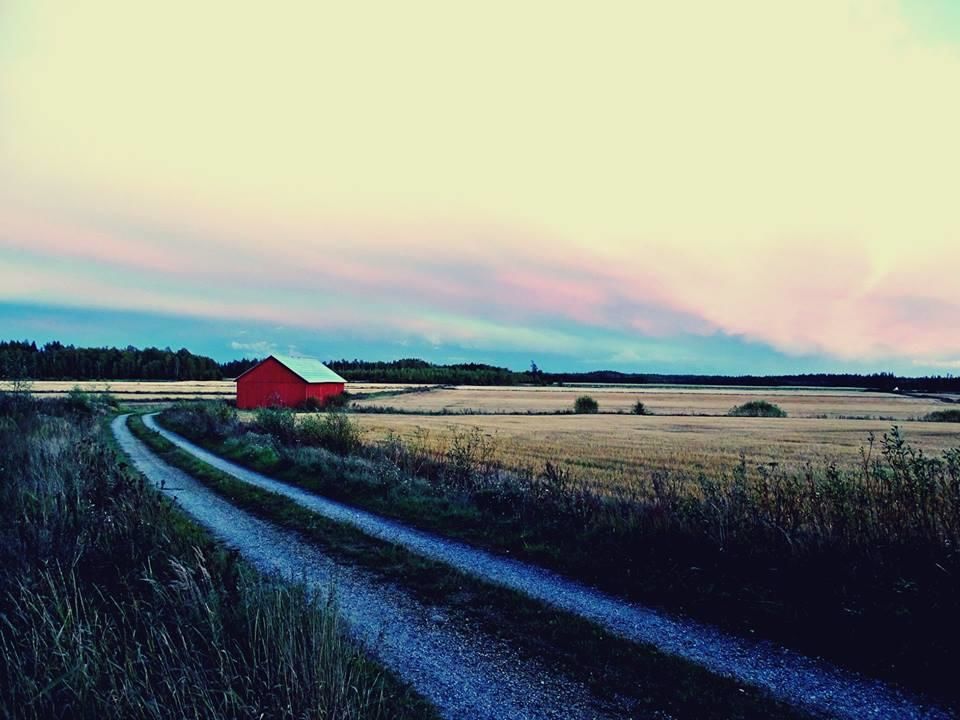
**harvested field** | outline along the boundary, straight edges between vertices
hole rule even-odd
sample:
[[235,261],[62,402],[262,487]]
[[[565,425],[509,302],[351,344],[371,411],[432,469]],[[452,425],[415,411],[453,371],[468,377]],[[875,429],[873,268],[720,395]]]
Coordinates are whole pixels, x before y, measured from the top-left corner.
[[733,406],[754,400],[764,399],[778,405],[792,417],[886,419],[907,420],[918,419],[927,413],[943,407],[943,403],[933,398],[917,398],[851,389],[736,388],[659,386],[551,387],[487,387],[459,386],[423,392],[358,400],[358,407],[387,406],[406,412],[552,413],[572,410],[576,396],[587,394],[598,400],[601,413],[629,412],[637,401],[642,401],[651,413],[674,415],[725,415]]
[[[75,388],[93,394],[108,392],[119,400],[127,402],[153,402],[165,400],[216,399],[233,400],[236,396],[236,385],[232,379],[219,381],[128,381],[124,380],[102,381],[30,381],[28,385],[31,393],[45,397],[57,397],[64,396]],[[351,393],[399,392],[415,386],[403,385],[350,383],[346,387]],[[0,391],[14,390],[12,383],[0,381]]]
[[[775,463],[782,468],[798,468],[809,462],[820,465],[833,461],[842,466],[852,466],[860,461],[860,450],[871,431],[879,437],[892,426],[886,421],[796,418],[668,417],[620,415],[519,416],[515,415],[464,416],[355,415],[370,442],[386,438],[391,432],[434,448],[448,447],[454,435],[476,429],[491,439],[497,458],[508,466],[542,470],[546,462],[557,463],[583,479],[605,484],[620,484],[655,470],[716,473],[732,470],[743,454],[750,466]],[[960,444],[960,424],[954,423],[898,422],[908,442],[932,454]]]
[[[91,394],[109,393],[119,400],[127,402],[190,399],[233,399],[235,395],[235,384],[231,381],[121,381],[33,381],[28,384],[30,392],[41,397],[62,397],[75,388]],[[10,383],[0,383],[0,391],[12,389]]]
[[[736,388],[683,386],[633,386],[498,387],[458,386],[453,388],[406,384],[347,383],[348,392],[362,396],[355,404],[361,408],[388,407],[411,413],[554,413],[572,410],[575,397],[587,393],[598,400],[601,413],[629,412],[638,400],[643,402],[651,413],[667,415],[725,415],[732,407],[752,400],[765,399],[782,407],[793,418],[839,418],[913,420],[949,405],[932,397],[913,397],[848,389]],[[131,402],[188,399],[235,399],[234,380],[212,381],[115,381],[34,381],[28,384],[32,393],[43,396],[63,396],[75,387],[89,393],[109,392],[120,400]],[[0,391],[13,389],[11,383],[0,381]]]

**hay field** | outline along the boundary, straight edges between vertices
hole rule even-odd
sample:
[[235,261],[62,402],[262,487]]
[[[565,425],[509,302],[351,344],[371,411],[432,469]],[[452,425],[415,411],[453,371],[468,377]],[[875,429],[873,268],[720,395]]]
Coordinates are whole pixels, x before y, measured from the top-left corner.
[[[235,395],[235,384],[231,381],[119,381],[32,381],[28,384],[31,393],[43,397],[63,397],[75,387],[92,394],[108,392],[118,399],[127,402],[173,399],[233,399]],[[0,390],[12,389],[9,383],[0,383]]]
[[819,389],[651,386],[561,387],[489,387],[459,386],[454,388],[442,388],[420,393],[362,399],[355,403],[360,407],[388,406],[407,412],[480,412],[497,413],[558,412],[572,409],[576,396],[589,394],[599,402],[601,412],[628,412],[639,399],[653,414],[686,415],[725,415],[732,407],[752,400],[765,399],[782,407],[793,418],[855,418],[912,420],[945,406],[936,400],[849,389]]
[[[45,397],[63,397],[76,386],[86,393],[100,393],[109,392],[119,400],[126,402],[153,402],[169,400],[215,399],[232,400],[236,398],[236,387],[233,380],[211,381],[142,381],[112,380],[110,381],[30,381],[28,385],[31,393]],[[346,386],[349,391],[359,393],[400,391],[412,386],[402,385],[351,383]],[[0,381],[0,391],[8,391],[13,389],[13,383]]]
[[[731,470],[744,452],[749,465],[776,463],[784,469],[801,468],[807,461],[818,465],[832,461],[851,468],[859,462],[859,451],[872,430],[878,438],[892,426],[886,421],[797,418],[667,417],[618,415],[588,415],[522,416],[513,415],[443,416],[385,415],[366,414],[354,416],[364,429],[366,441],[381,440],[391,432],[436,449],[448,446],[452,434],[476,428],[493,440],[496,455],[505,465],[542,471],[545,462],[559,463],[580,478],[603,484],[621,484],[653,470],[717,473]],[[907,422],[899,424],[908,441],[927,452],[938,454],[944,449],[960,446],[960,423],[929,423]]]

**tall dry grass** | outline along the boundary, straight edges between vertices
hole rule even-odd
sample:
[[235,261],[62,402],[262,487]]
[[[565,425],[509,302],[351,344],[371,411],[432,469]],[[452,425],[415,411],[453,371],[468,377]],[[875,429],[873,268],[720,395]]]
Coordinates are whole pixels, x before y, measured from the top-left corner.
[[336,610],[298,586],[259,576],[210,541],[118,460],[102,439],[102,416],[78,411],[66,403],[0,395],[0,655],[0,718],[366,718],[417,717],[430,712],[388,678],[343,633]]
[[599,486],[582,467],[575,474],[564,463],[546,459],[540,467],[505,466],[495,438],[476,429],[454,429],[439,443],[426,432],[403,437],[393,434],[346,456],[308,445],[292,421],[280,424],[291,436],[271,436],[265,424],[254,431],[212,407],[196,406],[167,414],[164,421],[174,429],[249,466],[320,493],[546,565],[609,590],[672,607],[744,632],[756,631],[864,670],[950,695],[956,648],[960,646],[960,554],[960,445],[934,455],[913,447],[898,429],[865,438],[858,463],[845,467],[826,462],[799,465],[752,461],[745,455],[730,468],[709,473],[634,466],[627,482]]
[[[795,418],[777,419],[722,417],[677,418],[628,414],[616,415],[434,417],[401,415],[353,415],[355,420],[364,430],[367,443],[375,443],[396,434],[408,443],[424,441],[441,452],[451,444],[453,435],[476,428],[492,438],[498,458],[506,468],[539,472],[547,462],[564,466],[583,480],[605,488],[630,485],[654,471],[694,478],[701,473],[711,477],[732,473],[744,454],[750,466],[775,464],[780,469],[801,474],[808,464],[820,469],[835,461],[843,470],[856,470],[860,464],[859,450],[872,432],[878,437],[890,430],[890,422],[876,421]],[[933,456],[957,446],[960,428],[946,423],[910,423],[899,425],[913,447]]]

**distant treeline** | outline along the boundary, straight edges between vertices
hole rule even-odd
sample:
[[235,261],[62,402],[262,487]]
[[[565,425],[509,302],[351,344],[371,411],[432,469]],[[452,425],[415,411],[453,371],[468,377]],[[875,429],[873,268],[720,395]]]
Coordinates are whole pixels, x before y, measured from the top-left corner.
[[227,378],[232,379],[254,366],[260,360],[256,359],[250,359],[244,358],[244,359],[228,361],[224,363],[220,363],[220,369],[223,378]]
[[960,377],[949,375],[944,376],[906,377],[885,372],[869,374],[837,373],[825,373],[782,375],[695,375],[677,374],[623,373],[615,371],[596,371],[584,373],[546,373],[542,376],[549,382],[621,384],[680,384],[759,387],[782,386],[807,387],[846,387],[890,391],[897,390],[905,392],[960,392]]
[[476,363],[445,365],[437,365],[418,359],[404,359],[387,362],[374,362],[342,359],[327,362],[328,366],[349,381],[397,383],[445,384],[466,385],[511,385],[535,382],[539,382],[539,373],[534,375],[529,372],[516,372],[505,368]]
[[[467,385],[505,385],[575,383],[620,384],[677,384],[762,387],[779,386],[818,387],[845,387],[904,392],[960,392],[960,376],[904,377],[888,373],[861,374],[829,373],[785,375],[713,375],[626,373],[608,370],[579,373],[546,373],[531,362],[530,370],[520,371],[479,363],[439,365],[418,359],[403,359],[392,361],[341,360],[327,361],[328,366],[349,381],[368,382]],[[48,380],[140,379],[147,380],[214,380],[235,377],[258,362],[255,358],[218,363],[211,358],[192,354],[186,349],[177,350],[152,348],[80,348],[55,342],[38,347],[33,341],[0,342],[0,378]]]
[[195,355],[184,349],[173,351],[169,348],[161,349],[151,347],[140,349],[130,346],[124,349],[110,348],[80,348],[54,341],[38,347],[34,341],[0,342],[0,378],[42,380],[215,380],[223,378],[221,368],[213,358]]
[[[419,359],[403,359],[390,362],[370,362],[358,360],[337,360],[327,362],[329,366],[349,381],[443,384],[500,385],[576,383],[601,384],[677,384],[762,387],[779,386],[816,387],[847,387],[889,391],[960,392],[960,377],[946,376],[920,377],[903,377],[888,373],[861,374],[843,373],[827,373],[784,375],[745,375],[739,376],[715,375],[628,373],[607,370],[579,373],[546,373],[531,362],[530,370],[519,372],[500,367],[482,364],[435,365]],[[247,367],[256,361],[239,361],[248,363]]]

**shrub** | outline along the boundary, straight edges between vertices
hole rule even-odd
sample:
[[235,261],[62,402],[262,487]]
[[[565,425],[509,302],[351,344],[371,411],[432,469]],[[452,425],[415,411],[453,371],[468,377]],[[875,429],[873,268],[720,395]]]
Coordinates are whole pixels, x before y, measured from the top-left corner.
[[633,406],[631,412],[637,415],[649,415],[651,414],[642,401],[638,400]]
[[296,407],[301,412],[312,413],[323,411],[324,405],[322,401],[313,397],[308,397]]
[[599,406],[597,401],[589,396],[585,395],[577,398],[574,405],[574,412],[580,414],[588,414],[597,413]]
[[109,392],[109,387],[103,393],[97,392],[91,393],[85,391],[78,386],[74,386],[62,401],[64,407],[69,410],[78,413],[91,415],[100,412],[119,408],[119,403],[115,396]]
[[728,412],[728,416],[743,417],[757,417],[780,418],[786,417],[788,414],[776,405],[764,400],[757,400],[748,402],[742,405],[736,406]]
[[327,398],[323,407],[328,410],[338,410],[347,407],[351,398],[351,394],[345,391],[341,393]]
[[358,425],[349,418],[346,414],[338,412],[330,412],[323,415],[306,417],[301,423],[298,429],[298,440],[305,445],[322,447],[340,454],[348,454],[357,450],[361,447],[362,439],[361,431]]
[[229,437],[224,444],[224,448],[231,457],[238,458],[259,468],[266,468],[274,465],[280,460],[280,455],[274,443],[276,442],[271,436],[249,432],[237,437]]
[[100,394],[99,398],[102,405],[114,410],[119,409],[120,403],[116,396],[111,392],[110,392],[109,385],[106,390]]
[[84,391],[78,386],[74,386],[67,394],[64,403],[67,408],[73,411],[88,414],[92,414],[95,409],[95,402],[92,396],[88,393]]
[[188,426],[201,437],[214,438],[223,438],[233,433],[239,427],[239,422],[236,407],[224,401],[195,401],[177,403],[171,412],[176,421]]
[[345,408],[349,403],[352,396],[347,391],[322,399],[312,397],[308,398],[298,405],[298,411],[312,413],[334,410],[339,410]]
[[291,409],[277,406],[258,408],[255,412],[255,421],[254,426],[257,431],[274,437],[278,442],[292,444],[298,440],[295,416]]
[[935,411],[928,414],[922,418],[926,421],[933,422],[955,422],[960,423],[960,409],[951,409],[949,410]]

